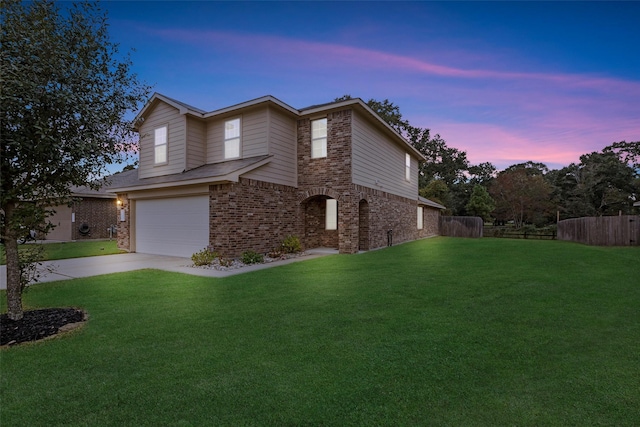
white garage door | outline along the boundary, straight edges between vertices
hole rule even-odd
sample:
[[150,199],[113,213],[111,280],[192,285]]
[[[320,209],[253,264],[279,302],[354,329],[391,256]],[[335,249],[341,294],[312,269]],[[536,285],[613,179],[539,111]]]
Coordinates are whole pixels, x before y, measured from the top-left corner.
[[135,214],[136,252],[154,254],[188,257],[208,246],[209,242],[209,196],[193,196],[164,199],[140,200],[136,201]]

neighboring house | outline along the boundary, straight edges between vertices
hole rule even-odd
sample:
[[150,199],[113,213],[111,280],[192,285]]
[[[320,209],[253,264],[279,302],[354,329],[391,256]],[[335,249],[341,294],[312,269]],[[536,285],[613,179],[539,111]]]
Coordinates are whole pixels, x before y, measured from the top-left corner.
[[208,246],[228,257],[236,257],[248,250],[265,253],[275,248],[289,235],[298,235],[304,248],[327,247],[339,249],[339,253],[351,253],[386,246],[391,238],[394,244],[437,234],[441,205],[418,197],[418,165],[425,158],[358,98],[296,110],[270,95],[211,112],[207,112],[155,93],[136,118],[140,141],[139,167],[108,189],[116,193],[120,204],[118,246],[130,251],[188,257]]
[[46,235],[45,239],[49,240],[64,241],[115,238],[117,229],[117,214],[116,195],[108,192],[106,186],[96,190],[86,187],[73,187],[71,195],[73,201],[69,204],[64,204],[53,207],[55,213],[46,220],[56,226]]

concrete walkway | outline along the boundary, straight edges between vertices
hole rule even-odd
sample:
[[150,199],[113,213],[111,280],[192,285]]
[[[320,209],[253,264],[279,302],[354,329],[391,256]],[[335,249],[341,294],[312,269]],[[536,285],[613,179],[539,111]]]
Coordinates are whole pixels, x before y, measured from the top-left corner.
[[[190,267],[192,264],[191,259],[178,257],[133,253],[69,259],[43,262],[42,270],[50,266],[55,270],[51,273],[43,273],[38,282],[39,283],[93,276],[144,269],[148,268],[207,277],[215,277],[220,278],[311,259],[337,253],[337,250],[320,248],[307,251],[306,255],[285,260],[262,264],[256,264],[237,269],[226,271]],[[6,289],[6,265],[1,265],[0,270],[0,289]]]

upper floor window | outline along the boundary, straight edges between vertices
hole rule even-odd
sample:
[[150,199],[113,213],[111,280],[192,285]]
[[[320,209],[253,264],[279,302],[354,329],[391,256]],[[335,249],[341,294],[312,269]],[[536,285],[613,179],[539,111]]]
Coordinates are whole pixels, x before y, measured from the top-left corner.
[[411,158],[410,154],[406,153],[405,156],[405,177],[406,181],[410,181],[411,177]]
[[154,136],[154,149],[155,147],[154,162],[156,164],[161,164],[167,162],[167,126],[163,126],[155,129]]
[[324,119],[314,120],[311,123],[311,134],[312,132],[311,140],[312,150],[311,154],[311,158],[318,158],[327,157],[327,120],[325,117]]
[[240,118],[236,118],[225,122],[224,158],[226,159],[236,158],[240,157]]

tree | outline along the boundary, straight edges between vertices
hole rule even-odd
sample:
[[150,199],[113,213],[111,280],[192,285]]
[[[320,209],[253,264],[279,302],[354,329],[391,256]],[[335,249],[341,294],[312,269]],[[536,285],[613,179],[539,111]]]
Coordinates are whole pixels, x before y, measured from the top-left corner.
[[427,161],[421,164],[420,171],[421,187],[434,179],[441,180],[445,182],[450,189],[456,184],[466,180],[465,173],[468,169],[469,165],[465,151],[461,151],[455,148],[448,147],[446,142],[438,133],[434,137],[430,137],[430,130],[426,128],[422,128],[410,127],[408,136],[410,143],[422,154],[426,157]]
[[[406,136],[407,132],[411,127],[408,121],[403,119],[399,107],[387,99],[381,102],[374,99],[369,99],[366,103],[377,115],[402,136]],[[333,100],[336,102],[353,99],[349,93]]]
[[489,162],[486,162],[471,166],[468,168],[469,178],[469,183],[482,185],[483,187],[487,188],[495,177],[497,170],[495,166]]
[[473,188],[471,196],[466,206],[467,214],[481,217],[485,221],[489,221],[491,212],[495,209],[495,203],[484,186],[476,184]]
[[431,181],[425,186],[419,189],[419,195],[429,199],[445,206],[445,207],[449,205],[451,200],[450,190],[444,181],[435,179]]
[[543,163],[529,161],[522,163],[512,165],[505,169],[505,172],[513,171],[518,170],[522,170],[528,175],[533,176],[538,175],[542,176],[548,173],[549,171],[548,167]]
[[525,222],[539,222],[541,218],[549,215],[552,207],[550,200],[552,189],[542,175],[536,174],[530,174],[526,168],[515,168],[500,172],[490,187],[490,193],[496,203],[496,216],[500,219],[513,220],[516,228],[521,228]]
[[629,143],[623,141],[606,147],[600,152],[593,152],[581,156],[578,164],[573,163],[568,166],[557,171],[552,171],[548,174],[553,185],[555,197],[558,201],[558,209],[562,212],[564,217],[572,217],[614,215],[621,211],[625,213],[631,213],[633,209],[632,204],[639,197],[638,182],[640,178],[640,154],[639,143],[635,142]]
[[45,221],[52,211],[48,208],[68,201],[71,185],[97,188],[96,178],[106,173],[108,164],[123,162],[134,141],[131,123],[124,117],[128,111],[135,110],[149,95],[149,88],[132,73],[130,55],[119,55],[118,45],[110,42],[106,16],[96,4],[85,2],[73,5],[64,13],[53,1],[41,0],[29,2],[5,0],[0,25],[0,62],[2,90],[0,94],[1,158],[1,184],[0,207],[2,211],[1,233],[5,244],[7,264],[7,292],[8,316],[17,321],[23,314],[18,252],[16,241],[22,231],[34,229],[46,232],[52,226]]

